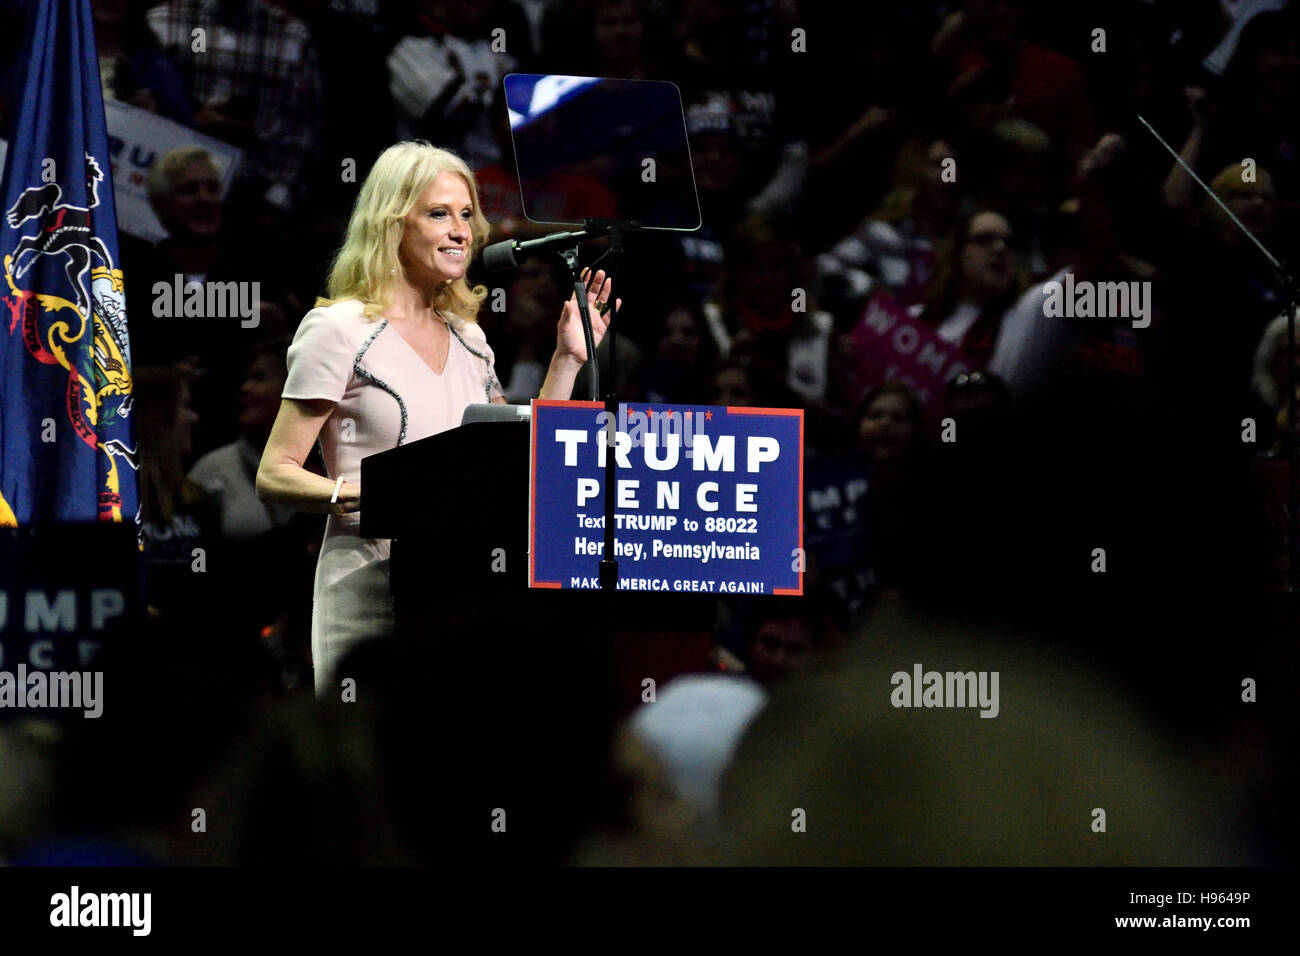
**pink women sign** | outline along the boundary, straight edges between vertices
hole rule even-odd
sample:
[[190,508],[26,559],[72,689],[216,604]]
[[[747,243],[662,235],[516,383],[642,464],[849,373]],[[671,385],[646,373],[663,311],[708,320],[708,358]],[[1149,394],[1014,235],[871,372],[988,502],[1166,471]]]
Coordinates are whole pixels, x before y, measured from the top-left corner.
[[853,367],[859,392],[888,381],[899,381],[916,391],[926,417],[937,421],[941,412],[946,384],[955,376],[978,368],[979,364],[962,352],[957,346],[940,339],[927,324],[909,315],[900,303],[887,293],[877,292],[871,296],[861,316],[849,336]]

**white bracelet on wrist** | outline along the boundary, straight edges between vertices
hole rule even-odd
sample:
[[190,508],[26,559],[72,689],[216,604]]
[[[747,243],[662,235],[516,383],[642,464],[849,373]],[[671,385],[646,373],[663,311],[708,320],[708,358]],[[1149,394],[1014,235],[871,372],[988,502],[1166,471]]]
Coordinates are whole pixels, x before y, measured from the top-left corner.
[[331,504],[337,504],[341,488],[344,482],[344,478],[341,475],[336,481],[330,501]]

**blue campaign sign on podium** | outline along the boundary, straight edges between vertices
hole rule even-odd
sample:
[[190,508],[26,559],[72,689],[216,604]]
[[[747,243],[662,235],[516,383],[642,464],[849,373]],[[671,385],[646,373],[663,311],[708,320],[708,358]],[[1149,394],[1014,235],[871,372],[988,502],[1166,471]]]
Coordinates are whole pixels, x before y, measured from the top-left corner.
[[599,589],[599,565],[604,551],[604,484],[608,426],[613,427],[616,470],[615,556],[619,563],[618,589],[790,595],[803,594],[803,410],[706,406],[621,404],[616,419],[599,402],[535,400],[532,408],[529,587]]

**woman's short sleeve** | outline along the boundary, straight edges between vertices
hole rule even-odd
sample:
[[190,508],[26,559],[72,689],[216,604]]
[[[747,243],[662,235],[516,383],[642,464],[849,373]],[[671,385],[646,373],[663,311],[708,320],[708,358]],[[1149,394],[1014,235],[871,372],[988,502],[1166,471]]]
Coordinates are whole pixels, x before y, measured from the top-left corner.
[[457,326],[461,336],[467,346],[485,362],[484,375],[484,386],[488,401],[492,401],[499,397],[504,397],[504,390],[495,372],[495,360],[493,351],[486,341],[486,336],[479,324],[472,322],[458,322]]
[[486,385],[489,401],[493,401],[499,398],[504,398],[504,390],[495,372],[494,354],[484,341],[485,353],[488,357],[487,368],[487,378]]
[[302,320],[287,353],[288,372],[281,398],[289,399],[324,399],[338,403],[342,399],[353,371],[353,355],[343,327],[337,317],[322,309],[312,309]]

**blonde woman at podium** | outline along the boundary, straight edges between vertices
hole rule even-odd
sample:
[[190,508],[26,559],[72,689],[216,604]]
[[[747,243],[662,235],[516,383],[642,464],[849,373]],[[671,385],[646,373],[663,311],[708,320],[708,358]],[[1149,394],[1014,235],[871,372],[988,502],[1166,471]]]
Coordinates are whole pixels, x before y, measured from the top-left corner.
[[[360,465],[362,458],[457,427],[467,404],[506,401],[493,367],[493,353],[475,319],[488,289],[466,282],[468,265],[484,246],[491,228],[482,214],[475,177],[460,156],[422,142],[403,142],[382,152],[361,188],[343,242],[328,275],[328,294],[304,317],[287,352],[288,373],[278,414],[258,468],[256,484],[260,499],[328,515],[313,590],[312,649],[317,697],[333,695],[347,675],[338,673],[339,662],[355,645],[393,632],[389,569],[390,540],[360,538]],[[577,374],[587,357],[576,298],[572,294],[560,312],[555,350],[539,396],[568,400]],[[608,325],[610,282],[603,271],[584,272],[594,339],[600,341]],[[328,478],[307,470],[303,463],[319,441]],[[434,480],[431,494],[447,487]]]

